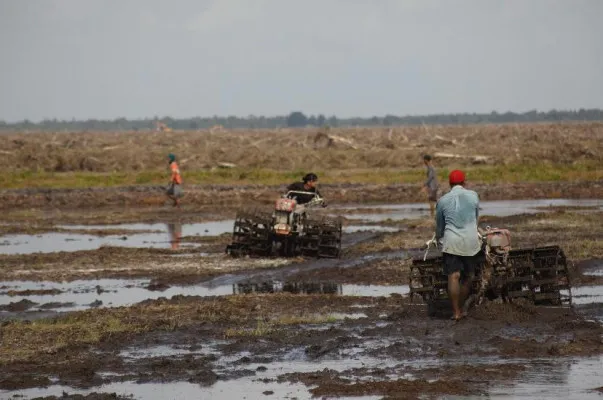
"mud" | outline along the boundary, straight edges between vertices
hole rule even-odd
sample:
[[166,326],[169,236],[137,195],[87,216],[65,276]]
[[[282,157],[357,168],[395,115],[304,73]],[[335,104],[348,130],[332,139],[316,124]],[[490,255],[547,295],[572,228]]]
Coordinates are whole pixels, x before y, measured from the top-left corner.
[[[34,213],[41,221],[67,223],[111,223],[117,216],[120,222],[144,222],[180,218],[184,221],[198,220],[199,214],[232,215],[238,207],[271,204],[277,194],[284,191],[285,186],[247,185],[187,185],[183,211],[178,212],[167,206],[166,199],[160,187],[139,185],[113,188],[64,189],[20,189],[0,191],[0,203],[3,210],[12,211],[3,217],[7,220],[20,221],[28,219],[28,215],[22,210],[33,209],[28,213]],[[603,197],[603,182],[544,182],[540,183],[494,184],[471,184],[470,188],[479,192],[482,200],[543,199],[548,198],[595,199]],[[321,190],[328,199],[331,205],[344,204],[393,203],[423,203],[424,199],[417,189],[417,185],[407,184],[377,185],[378,184],[321,184]]]
[[210,254],[201,252],[198,248],[174,250],[170,249],[103,247],[97,250],[16,255],[0,255],[0,261],[3,267],[0,271],[0,279],[4,280],[71,281],[80,279],[128,278],[151,277],[176,282],[181,281],[189,283],[195,283],[217,275],[249,269],[273,268],[291,263],[290,259],[258,259],[234,260],[223,254],[224,246],[212,241],[204,250],[214,252]]
[[538,307],[517,301],[513,304],[487,302],[470,311],[469,316],[457,323],[449,320],[450,310],[444,309],[436,318],[428,318],[425,304],[407,297],[409,259],[431,235],[433,223],[422,219],[389,220],[398,232],[361,231],[344,233],[342,259],[232,259],[222,253],[230,235],[188,236],[199,248],[166,249],[106,247],[96,250],[40,254],[0,255],[0,305],[5,320],[0,327],[1,398],[22,395],[26,398],[60,396],[65,392],[72,398],[115,398],[132,395],[138,398],[294,398],[332,397],[401,398],[435,398],[446,396],[510,398],[524,396],[555,398],[587,398],[597,395],[603,350],[603,294],[597,280],[602,257],[600,245],[599,211],[566,209],[532,210],[521,215],[487,217],[486,223],[512,228],[514,247],[555,242],[565,248],[572,268],[573,308]]
[[[227,298],[180,297],[176,299],[148,301],[134,309],[156,328],[133,336],[109,336],[93,346],[68,346],[48,355],[40,354],[30,361],[11,362],[3,366],[11,382],[21,382],[21,388],[37,386],[25,372],[56,379],[61,386],[88,388],[122,382],[152,383],[191,382],[210,387],[223,380],[237,382],[242,379],[266,379],[278,382],[303,383],[312,396],[347,396],[368,395],[391,396],[405,389],[413,399],[421,393],[437,395],[486,394],[491,385],[515,380],[531,362],[547,358],[553,365],[564,357],[584,356],[603,353],[602,328],[600,324],[585,321],[568,309],[511,307],[503,304],[489,304],[458,324],[445,319],[428,319],[424,306],[411,304],[403,297],[340,297],[300,294],[244,295],[244,301],[233,303]],[[167,331],[162,326],[161,315],[147,314],[158,307],[169,307],[182,316],[180,325]],[[224,315],[210,321],[193,316],[196,309],[206,309],[217,302],[227,307]],[[354,314],[360,305],[364,316],[360,318],[318,318],[311,315],[336,312]],[[79,360],[66,366],[62,360]]]
[[16,312],[20,312],[28,310],[35,306],[37,303],[31,301],[26,299],[24,299],[17,302],[12,302],[6,305],[0,305],[0,311]]
[[[170,298],[184,295],[205,297],[222,296],[237,294],[270,293],[319,294],[349,296],[388,296],[392,294],[408,294],[409,290],[408,285],[355,285],[324,281],[320,282],[300,281],[270,281],[257,283],[245,282],[216,286],[203,284],[181,286],[137,280],[101,279],[103,280],[83,280],[60,284],[61,289],[52,290],[62,293],[49,295],[41,294],[35,295],[31,294],[17,302],[9,302],[12,297],[0,295],[0,312],[0,320],[24,316],[23,312],[27,311],[27,316],[35,316],[37,312],[56,310],[62,312],[83,310],[101,307],[105,308],[129,306],[145,300],[161,298]],[[39,283],[27,281],[17,281],[10,284],[21,286],[35,286]],[[28,290],[27,292],[45,292],[40,290]],[[43,317],[49,317],[46,312]]]
[[30,296],[35,295],[37,296],[50,295],[50,296],[59,294],[63,292],[58,289],[39,289],[33,290],[30,289],[26,290],[10,290],[6,292],[0,292],[0,295],[6,295],[11,297],[18,296]]
[[315,269],[310,271],[300,272],[290,277],[291,280],[302,281],[335,281],[350,284],[381,285],[407,285],[409,280],[409,269],[408,265],[409,261],[402,259],[396,260],[382,260],[375,262],[370,262],[362,266],[354,268],[339,266],[333,268],[319,269]]
[[89,394],[84,395],[80,394],[72,394],[64,392],[59,396],[53,396],[37,397],[33,400],[58,400],[60,399],[75,400],[122,400],[131,399],[131,396],[120,396],[115,393],[98,393],[94,392]]

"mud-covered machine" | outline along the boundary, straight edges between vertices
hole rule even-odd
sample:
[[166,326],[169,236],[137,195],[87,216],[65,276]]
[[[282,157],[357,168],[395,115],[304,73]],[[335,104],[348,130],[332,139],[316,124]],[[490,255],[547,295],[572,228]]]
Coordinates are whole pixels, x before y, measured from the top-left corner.
[[[290,191],[276,200],[274,208],[271,212],[255,209],[239,211],[236,216],[233,229],[232,243],[227,246],[226,252],[234,257],[247,255],[268,256],[275,254],[282,256],[305,256],[323,258],[338,258],[341,250],[342,222],[340,218],[331,218],[324,216],[311,215],[311,209],[324,206],[324,199],[317,194],[310,192]],[[312,196],[310,201],[300,205],[295,198],[299,195]]]
[[[534,304],[556,306],[571,305],[571,289],[566,257],[560,246],[552,246],[518,249],[511,249],[511,235],[508,230],[488,228],[480,230],[485,260],[477,267],[471,286],[470,304],[479,304],[485,299],[493,300],[499,298],[509,303],[515,299],[522,298]],[[426,243],[425,255],[413,259],[410,271],[409,283],[411,296],[419,295],[429,307],[429,313],[432,315],[443,306],[449,307],[447,292],[447,277],[443,271],[443,257],[440,251],[430,251],[430,247],[438,247],[435,237]]]

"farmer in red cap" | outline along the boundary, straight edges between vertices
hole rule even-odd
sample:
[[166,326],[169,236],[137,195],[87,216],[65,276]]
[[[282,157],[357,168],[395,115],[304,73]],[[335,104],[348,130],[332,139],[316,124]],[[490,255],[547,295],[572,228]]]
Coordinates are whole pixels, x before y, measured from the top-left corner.
[[448,293],[451,301],[453,312],[453,319],[457,321],[463,318],[462,307],[469,294],[471,284],[476,266],[484,259],[478,234],[479,198],[476,192],[464,188],[465,180],[465,174],[459,170],[453,170],[449,175],[451,190],[439,199],[436,206],[436,241],[441,242],[444,264],[444,271],[448,278]]

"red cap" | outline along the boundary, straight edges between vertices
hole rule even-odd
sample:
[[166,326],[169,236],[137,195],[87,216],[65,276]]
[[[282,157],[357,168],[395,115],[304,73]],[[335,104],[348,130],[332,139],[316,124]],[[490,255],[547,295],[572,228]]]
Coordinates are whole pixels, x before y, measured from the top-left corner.
[[464,183],[465,179],[465,174],[460,170],[454,170],[450,172],[449,177],[449,183],[452,185]]

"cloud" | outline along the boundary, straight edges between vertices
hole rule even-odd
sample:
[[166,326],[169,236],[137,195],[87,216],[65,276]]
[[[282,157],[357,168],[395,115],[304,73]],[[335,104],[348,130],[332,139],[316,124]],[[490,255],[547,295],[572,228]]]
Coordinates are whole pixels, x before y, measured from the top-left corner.
[[182,0],[167,2],[158,0],[98,1],[47,0],[32,8],[24,2],[0,2],[0,49],[6,62],[0,65],[0,119],[57,117],[68,118],[163,115],[184,116],[222,114],[282,114],[294,109],[340,115],[367,115],[391,113],[418,113],[592,107],[603,107],[603,26],[598,21],[603,12],[603,2],[596,0],[506,0],[411,1],[391,0]]

